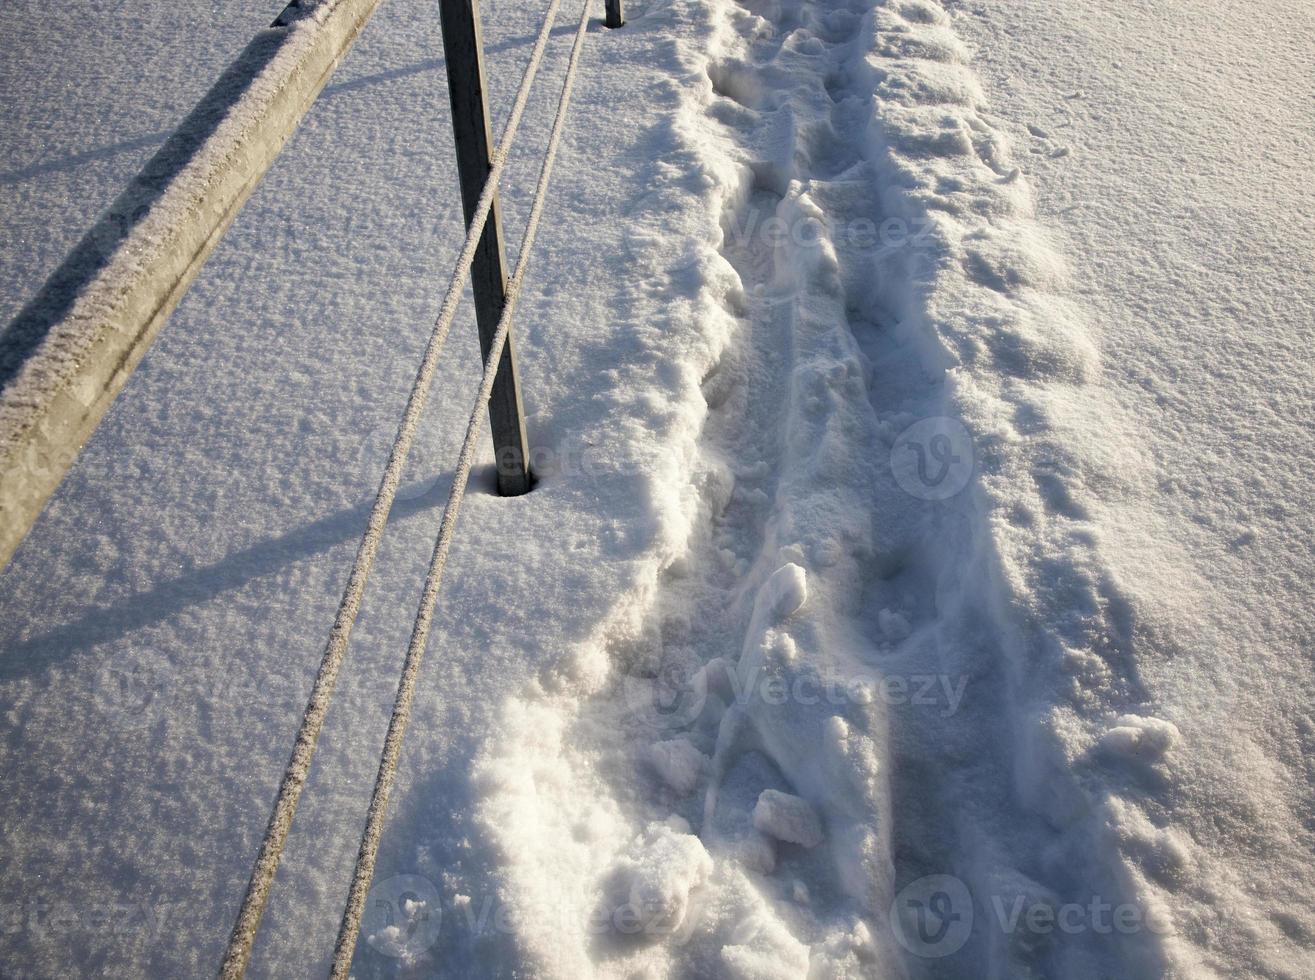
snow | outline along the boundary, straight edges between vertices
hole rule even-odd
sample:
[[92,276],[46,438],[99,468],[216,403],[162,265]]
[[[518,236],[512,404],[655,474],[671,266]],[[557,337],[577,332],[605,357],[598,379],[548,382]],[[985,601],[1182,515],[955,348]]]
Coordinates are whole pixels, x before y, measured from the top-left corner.
[[1285,2],[1256,7],[1228,2],[1169,8],[1149,3],[1063,5],[1010,2],[962,7],[956,26],[977,50],[975,62],[1002,124],[1013,134],[1031,122],[1051,134],[1020,152],[1041,215],[1072,259],[1071,299],[1085,307],[1093,341],[1101,352],[1102,406],[1054,406],[1083,477],[1067,505],[1082,511],[1094,546],[1090,577],[1109,612],[1109,640],[1072,651],[1079,671],[1102,680],[1109,693],[1076,708],[1086,730],[1055,720],[1058,745],[1095,807],[1085,844],[1147,909],[1164,909],[1173,933],[1162,937],[1157,972],[1207,976],[1293,976],[1311,973],[1310,916],[1291,901],[1311,890],[1309,730],[1312,580],[1311,488],[1304,476],[1315,450],[1310,431],[1315,220],[1311,196],[1310,55],[1315,28],[1309,5]]
[[[1311,973],[1311,662],[1311,355],[1315,242],[1309,77],[1315,23],[1305,5],[1034,0],[652,1],[630,4],[622,31],[591,30],[549,214],[516,326],[528,427],[542,484],[526,498],[497,499],[486,467],[463,512],[355,966],[356,976],[1302,976]],[[384,456],[460,232],[436,19],[385,4],[126,388],[0,582],[0,762],[6,969],[18,975],[202,975],[217,965]],[[4,127],[4,300],[14,310],[129,175],[133,134],[168,129],[262,17],[217,12],[200,32],[126,0],[122,30],[101,7],[59,54],[44,13],[22,4],[0,14],[24,38],[2,78],[25,121]],[[458,325],[383,550],[257,947],[252,976],[324,971],[329,956],[405,642],[476,374],[470,311]],[[540,11],[492,1],[483,6],[495,127],[505,110]],[[512,253],[554,96],[546,84],[533,101],[503,199]],[[169,111],[150,105],[130,53],[149,36],[180,52],[149,86],[180,95]],[[35,67],[105,71],[106,82],[74,98]],[[113,70],[84,39],[99,34],[123,57]],[[557,78],[566,50],[557,37],[543,72]],[[65,170],[37,162],[58,145]]]
[[620,932],[641,931],[647,936],[678,932],[684,924],[689,907],[692,892],[703,885],[712,870],[712,861],[700,840],[689,832],[689,824],[678,819],[665,823],[651,825],[613,869],[628,885],[628,904],[612,912],[607,918]]
[[1119,717],[1111,728],[1102,736],[1101,745],[1122,756],[1141,759],[1154,762],[1164,756],[1180,738],[1180,732],[1173,723],[1156,718],[1144,718],[1134,715],[1125,715]]
[[674,739],[654,743],[649,749],[649,758],[654,768],[667,785],[681,796],[689,795],[699,784],[702,773],[707,764],[707,759],[688,739]]
[[898,642],[907,638],[911,632],[911,627],[907,618],[901,613],[887,609],[883,609],[878,612],[878,625],[887,638],[893,642]]
[[740,927],[731,944],[721,950],[721,964],[725,976],[741,980],[779,980],[806,975],[809,963],[808,948],[792,935],[775,919],[749,919]]
[[[774,624],[784,621],[795,614],[805,603],[807,596],[807,578],[805,569],[792,562],[784,565],[776,570],[762,586],[757,600],[763,611],[763,615]],[[760,498],[751,498],[752,503],[758,503]]]
[[766,789],[759,797],[753,811],[753,825],[760,831],[778,840],[801,845],[809,848],[817,846],[823,840],[823,832],[815,811],[805,800],[773,789]]

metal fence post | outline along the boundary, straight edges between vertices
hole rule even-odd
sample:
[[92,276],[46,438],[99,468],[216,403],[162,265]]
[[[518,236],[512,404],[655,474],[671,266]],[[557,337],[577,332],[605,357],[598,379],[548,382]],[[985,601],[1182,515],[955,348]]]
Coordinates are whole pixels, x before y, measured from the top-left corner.
[[608,28],[618,28],[624,25],[624,17],[623,0],[606,0],[605,5],[605,16],[604,25]]
[[[477,0],[440,0],[440,13],[461,192],[466,223],[470,223],[491,167],[492,148]],[[500,360],[489,403],[499,494],[514,497],[531,490],[528,446],[518,385],[513,334],[509,334]],[[485,360],[504,308],[507,276],[503,250],[499,203],[496,196],[472,263],[471,280],[482,353]]]

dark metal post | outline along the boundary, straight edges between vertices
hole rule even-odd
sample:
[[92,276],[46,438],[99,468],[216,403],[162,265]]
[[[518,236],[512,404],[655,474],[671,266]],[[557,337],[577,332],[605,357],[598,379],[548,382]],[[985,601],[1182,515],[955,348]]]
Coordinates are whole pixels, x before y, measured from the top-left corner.
[[[491,167],[491,126],[487,103],[477,0],[440,0],[440,12],[458,167],[465,216],[468,228]],[[498,368],[489,403],[499,493],[504,496],[521,495],[531,488],[528,447],[518,386],[513,335],[509,332]],[[499,202],[496,197],[472,263],[471,278],[481,348],[485,361],[503,311],[507,278],[503,249]]]
[[618,28],[624,25],[624,19],[623,0],[606,0],[605,5],[605,19],[604,23],[607,28]]

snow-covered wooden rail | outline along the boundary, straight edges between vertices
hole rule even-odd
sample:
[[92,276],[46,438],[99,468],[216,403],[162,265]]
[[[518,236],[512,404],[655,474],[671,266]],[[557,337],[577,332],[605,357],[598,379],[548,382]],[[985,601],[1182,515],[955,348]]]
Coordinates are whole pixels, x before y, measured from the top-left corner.
[[88,438],[262,177],[382,0],[292,0],[269,29],[261,31],[0,336],[0,567],[7,563]]

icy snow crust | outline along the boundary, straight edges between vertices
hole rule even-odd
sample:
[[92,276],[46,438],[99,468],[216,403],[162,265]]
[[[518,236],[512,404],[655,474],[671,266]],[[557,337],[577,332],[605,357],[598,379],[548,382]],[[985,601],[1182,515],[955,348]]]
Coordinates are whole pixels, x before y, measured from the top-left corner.
[[[1166,820],[1187,736],[1139,684],[1128,601],[1103,554],[1098,502],[1155,482],[1142,430],[1096,383],[1103,369],[1064,257],[1035,218],[1033,198],[945,9],[926,0],[871,3],[672,0],[630,6],[626,29],[592,35],[553,206],[517,329],[540,488],[513,501],[478,492],[467,502],[356,964],[356,976],[1042,977],[1204,975],[1195,937],[1176,930],[1184,892],[1203,890],[1195,843]],[[14,972],[203,975],[216,965],[432,311],[434,276],[460,245],[436,25],[387,4],[124,393],[0,583],[5,847],[0,899],[26,916],[0,939]],[[474,376],[474,328],[466,324],[406,481],[256,951],[252,975],[324,972],[416,597]],[[484,6],[496,124],[536,25],[535,10]],[[1135,930],[1017,928],[1094,900],[1136,912]],[[920,946],[910,896],[955,913],[954,948]],[[31,926],[34,902],[79,910],[73,931]],[[525,129],[524,176],[553,105],[545,93]],[[515,242],[525,194],[510,174],[507,238]],[[120,931],[85,928],[87,909],[120,909]]]

